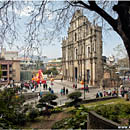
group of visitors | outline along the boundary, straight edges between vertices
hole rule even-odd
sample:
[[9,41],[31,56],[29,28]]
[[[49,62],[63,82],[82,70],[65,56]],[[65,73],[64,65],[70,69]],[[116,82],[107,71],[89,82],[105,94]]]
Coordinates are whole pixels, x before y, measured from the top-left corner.
[[48,86],[47,83],[44,83],[43,85],[43,89],[46,90],[47,90]]
[[110,89],[106,91],[105,89],[102,93],[102,91],[98,91],[96,95],[96,98],[110,96],[117,96],[117,92],[118,92],[116,88],[113,89],[115,90],[113,90]]
[[68,95],[68,88],[67,90],[64,86],[63,88],[61,88],[60,92],[61,96],[64,95]]
[[77,89],[77,84],[73,84],[73,88]]
[[[42,87],[42,83],[41,80],[39,84],[35,81],[32,82],[31,80],[29,83],[25,82],[22,81],[20,85],[20,89],[23,90],[23,88],[25,88],[29,90],[29,89],[33,91],[32,92],[36,91],[38,87]],[[43,86],[43,90],[47,90],[48,88],[48,87],[47,83],[44,83]]]
[[49,92],[53,94],[54,94],[54,90],[50,87],[49,88]]

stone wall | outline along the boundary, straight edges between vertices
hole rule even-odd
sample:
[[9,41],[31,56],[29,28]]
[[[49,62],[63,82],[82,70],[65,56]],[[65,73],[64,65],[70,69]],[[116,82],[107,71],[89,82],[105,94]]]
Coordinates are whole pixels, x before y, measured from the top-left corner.
[[122,82],[121,80],[113,79],[104,79],[104,82],[105,88],[113,88],[118,86],[119,87]]
[[89,111],[87,122],[87,129],[118,129],[118,126],[120,126],[120,124],[114,122],[103,117],[92,111],[90,113]]
[[82,104],[95,102],[108,100],[110,99],[119,98],[116,96],[112,96],[108,97],[97,98],[86,100],[84,100],[80,103]]

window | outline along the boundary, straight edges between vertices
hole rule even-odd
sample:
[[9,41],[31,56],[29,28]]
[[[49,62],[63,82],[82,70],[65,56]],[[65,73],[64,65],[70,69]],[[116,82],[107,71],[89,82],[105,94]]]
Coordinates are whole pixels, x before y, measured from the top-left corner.
[[75,32],[75,42],[77,39],[77,34]]
[[88,47],[88,57],[90,57],[90,47]]

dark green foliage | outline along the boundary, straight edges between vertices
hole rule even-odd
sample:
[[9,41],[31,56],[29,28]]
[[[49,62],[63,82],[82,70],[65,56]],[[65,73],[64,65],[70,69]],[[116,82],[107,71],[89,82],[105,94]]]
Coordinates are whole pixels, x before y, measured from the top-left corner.
[[38,101],[41,102],[46,102],[50,103],[51,101],[57,99],[55,98],[59,98],[54,94],[49,93],[47,94]]
[[39,115],[39,111],[36,109],[31,109],[33,110],[30,110],[29,114],[29,118],[31,121],[35,121],[33,120]]
[[52,109],[51,108],[51,113],[57,113],[62,111],[62,108],[61,107],[57,107]]
[[23,107],[22,105],[24,102],[25,101],[23,96],[20,96],[16,95],[17,90],[16,88],[12,89],[14,88],[9,88],[5,89],[6,90],[0,92],[0,116],[3,118],[0,118],[1,122],[0,120],[0,127],[5,128],[16,128],[16,125],[23,125],[25,123],[26,117],[23,111]]
[[69,98],[76,101],[76,100],[80,99],[78,98],[82,96],[82,93],[78,91],[76,92],[71,93],[68,95],[68,99]]
[[64,119],[55,123],[52,127],[52,129],[87,129],[87,121],[88,109],[87,109],[83,106],[82,106],[78,108],[73,110],[73,111],[70,112],[74,115],[74,116],[67,118]]
[[50,104],[56,106],[57,104],[57,102],[51,101]]
[[109,105],[104,105],[95,107],[94,109],[96,112],[104,117],[109,119],[118,123],[122,123],[121,122],[122,119],[126,119],[130,120],[130,104],[113,104]]
[[79,107],[82,100],[83,99],[78,99],[70,102],[66,102],[65,105],[67,107],[76,106],[74,107]]
[[[47,109],[43,112],[44,111],[40,112],[40,116],[42,114],[46,115],[50,115],[51,113],[52,112],[48,109],[53,109],[54,108],[53,105],[57,105],[57,103],[52,101],[52,100],[56,100],[54,99],[59,98],[54,94],[49,93],[47,94],[39,100],[39,104],[35,107],[40,108],[46,107],[45,108]],[[47,103],[48,103],[48,104],[47,105]]]
[[68,95],[68,99],[69,98],[73,100],[72,102],[66,103],[66,105],[67,107],[72,106],[79,107],[80,105],[81,99],[78,99],[81,97],[82,93],[78,91],[76,92],[71,93]]

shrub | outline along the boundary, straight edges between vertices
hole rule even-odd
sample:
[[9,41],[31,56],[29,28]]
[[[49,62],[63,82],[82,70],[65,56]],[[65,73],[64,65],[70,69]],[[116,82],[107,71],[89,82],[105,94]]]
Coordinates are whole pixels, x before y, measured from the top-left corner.
[[61,107],[57,107],[51,110],[52,113],[57,113],[62,111],[62,108]]
[[31,121],[35,121],[34,120],[39,114],[38,110],[36,109],[32,109],[29,113],[29,118]]
[[59,98],[54,94],[49,93],[47,94],[38,101],[41,102],[46,102],[50,103],[51,101],[57,99],[55,98]]
[[94,108],[96,112],[104,117],[108,118],[109,119],[118,123],[122,123],[121,122],[122,119],[126,119],[129,120],[130,108],[130,104],[110,104],[112,105],[108,105],[98,106]]
[[73,115],[72,117],[68,117],[62,120],[55,123],[52,127],[52,129],[87,129],[87,121],[88,109],[86,108],[82,105],[80,107],[75,109],[71,111],[71,115],[72,113]]
[[68,95],[68,99],[69,98],[76,101],[76,100],[80,99],[78,98],[82,96],[82,93],[78,91],[76,92],[71,93]]

